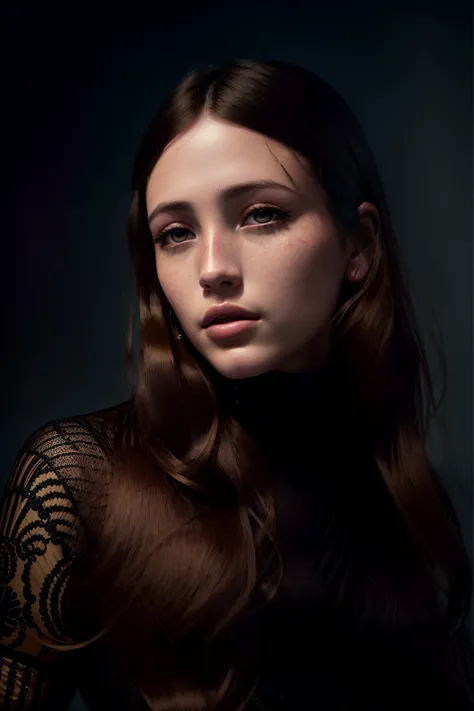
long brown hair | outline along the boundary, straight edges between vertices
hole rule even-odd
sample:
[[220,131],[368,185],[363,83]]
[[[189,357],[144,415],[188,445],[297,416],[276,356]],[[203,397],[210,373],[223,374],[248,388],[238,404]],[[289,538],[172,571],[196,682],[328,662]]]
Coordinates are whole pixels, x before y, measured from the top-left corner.
[[[425,440],[437,403],[379,173],[359,123],[341,97],[328,84],[306,69],[281,61],[242,61],[218,68],[209,66],[188,73],[152,120],[139,147],[134,166],[128,235],[139,301],[140,342],[138,364],[134,367],[133,314],[128,339],[128,356],[132,374],[132,395],[127,413],[114,442],[109,475],[100,481],[90,496],[103,502],[101,517],[95,516],[83,555],[78,561],[77,587],[87,604],[90,634],[102,633],[116,651],[124,675],[137,684],[152,710],[223,708],[236,708],[251,686],[238,688],[238,668],[226,635],[251,601],[254,590],[272,568],[274,515],[269,483],[271,475],[254,441],[235,419],[219,408],[210,365],[184,336],[177,338],[179,326],[157,279],[154,249],[147,221],[145,191],[148,177],[167,144],[205,113],[268,136],[306,157],[325,194],[328,206],[341,235],[358,229],[357,207],[366,200],[376,206],[382,220],[368,275],[359,285],[344,282],[334,318],[331,358],[342,365],[350,382],[357,413],[379,475],[397,509],[418,564],[420,585],[429,585],[436,600],[436,615],[432,621],[442,636],[446,656],[435,669],[453,679],[452,684],[468,687],[470,642],[460,645],[471,598],[470,563],[453,507],[427,455]],[[397,599],[398,592],[388,584],[378,592],[386,620],[417,619],[416,596]],[[359,580],[362,592],[367,580]]]

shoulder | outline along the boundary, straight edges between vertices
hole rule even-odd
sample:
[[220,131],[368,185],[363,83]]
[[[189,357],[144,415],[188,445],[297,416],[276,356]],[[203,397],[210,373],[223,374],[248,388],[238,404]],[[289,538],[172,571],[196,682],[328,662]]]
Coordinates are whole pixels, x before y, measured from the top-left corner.
[[79,475],[86,476],[110,455],[116,429],[124,420],[129,410],[129,401],[97,411],[81,414],[76,414],[53,419],[47,421],[28,434],[17,452],[10,475],[5,486],[5,493],[13,487],[31,487],[33,482],[37,485],[46,483],[46,479],[42,479],[41,474],[48,472],[47,482],[51,484],[53,478],[67,488],[71,487],[72,494]]
[[125,422],[130,408],[130,400],[119,404],[96,411],[66,416],[49,420],[34,430],[26,437],[17,453],[3,492],[4,499],[17,495],[18,504],[27,501],[30,508],[36,511],[42,510],[42,520],[53,519],[64,513],[71,521],[72,514],[81,518],[81,500],[99,478],[109,467],[114,438],[118,428]]
[[58,603],[70,574],[70,569],[87,522],[82,513],[81,502],[83,493],[90,493],[98,476],[106,470],[116,428],[128,410],[126,403],[98,411],[49,420],[28,435],[19,449],[7,477],[0,503],[0,554],[1,558],[0,583],[1,602],[7,614],[7,621],[0,628],[0,645],[6,644],[31,653],[30,642],[38,652],[36,637],[34,643],[28,630],[40,631],[46,638],[65,641],[65,634],[57,614]]
[[68,463],[62,460],[65,456],[74,458],[78,463],[81,457],[89,451],[90,446],[94,452],[97,448],[105,453],[109,451],[117,426],[124,421],[130,409],[130,400],[119,404],[93,412],[70,415],[48,420],[29,434],[25,439],[20,452],[30,451],[60,466]]

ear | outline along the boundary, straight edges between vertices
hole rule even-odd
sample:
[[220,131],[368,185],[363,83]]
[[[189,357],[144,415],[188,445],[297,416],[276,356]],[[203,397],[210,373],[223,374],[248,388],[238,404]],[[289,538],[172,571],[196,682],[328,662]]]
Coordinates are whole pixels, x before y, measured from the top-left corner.
[[379,237],[380,223],[380,217],[377,209],[372,203],[364,202],[357,209],[360,219],[359,228],[348,238],[348,258],[344,273],[344,277],[351,282],[357,282],[362,280],[368,273],[373,257],[374,247]]

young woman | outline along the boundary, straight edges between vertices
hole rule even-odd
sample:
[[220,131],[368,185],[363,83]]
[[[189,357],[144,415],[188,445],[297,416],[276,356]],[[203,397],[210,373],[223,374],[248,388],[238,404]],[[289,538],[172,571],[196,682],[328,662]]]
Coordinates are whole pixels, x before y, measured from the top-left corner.
[[[1,514],[1,709],[66,709],[77,687],[89,709],[269,709],[473,709],[472,646],[466,623],[471,596],[470,564],[453,507],[429,459],[424,442],[435,398],[380,178],[360,126],[343,100],[331,87],[308,70],[280,61],[237,61],[221,68],[205,67],[186,76],[152,122],[141,143],[134,167],[129,239],[139,299],[140,349],[130,400],[98,412],[52,420],[33,432],[19,453],[5,489]],[[127,351],[133,368],[133,316]]]

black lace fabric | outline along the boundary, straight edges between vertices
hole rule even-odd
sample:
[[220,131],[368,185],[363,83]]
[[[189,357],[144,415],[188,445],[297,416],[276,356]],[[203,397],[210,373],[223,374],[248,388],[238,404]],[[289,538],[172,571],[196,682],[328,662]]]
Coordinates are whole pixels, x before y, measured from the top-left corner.
[[0,513],[0,708],[4,711],[62,711],[68,708],[77,687],[77,677],[75,673],[76,653],[72,650],[62,651],[50,648],[44,643],[69,644],[76,642],[67,633],[61,615],[61,602],[69,578],[77,544],[83,529],[78,502],[85,487],[91,487],[107,466],[108,447],[116,420],[122,410],[121,405],[87,415],[75,416],[49,421],[31,434],[18,452],[2,494]]

